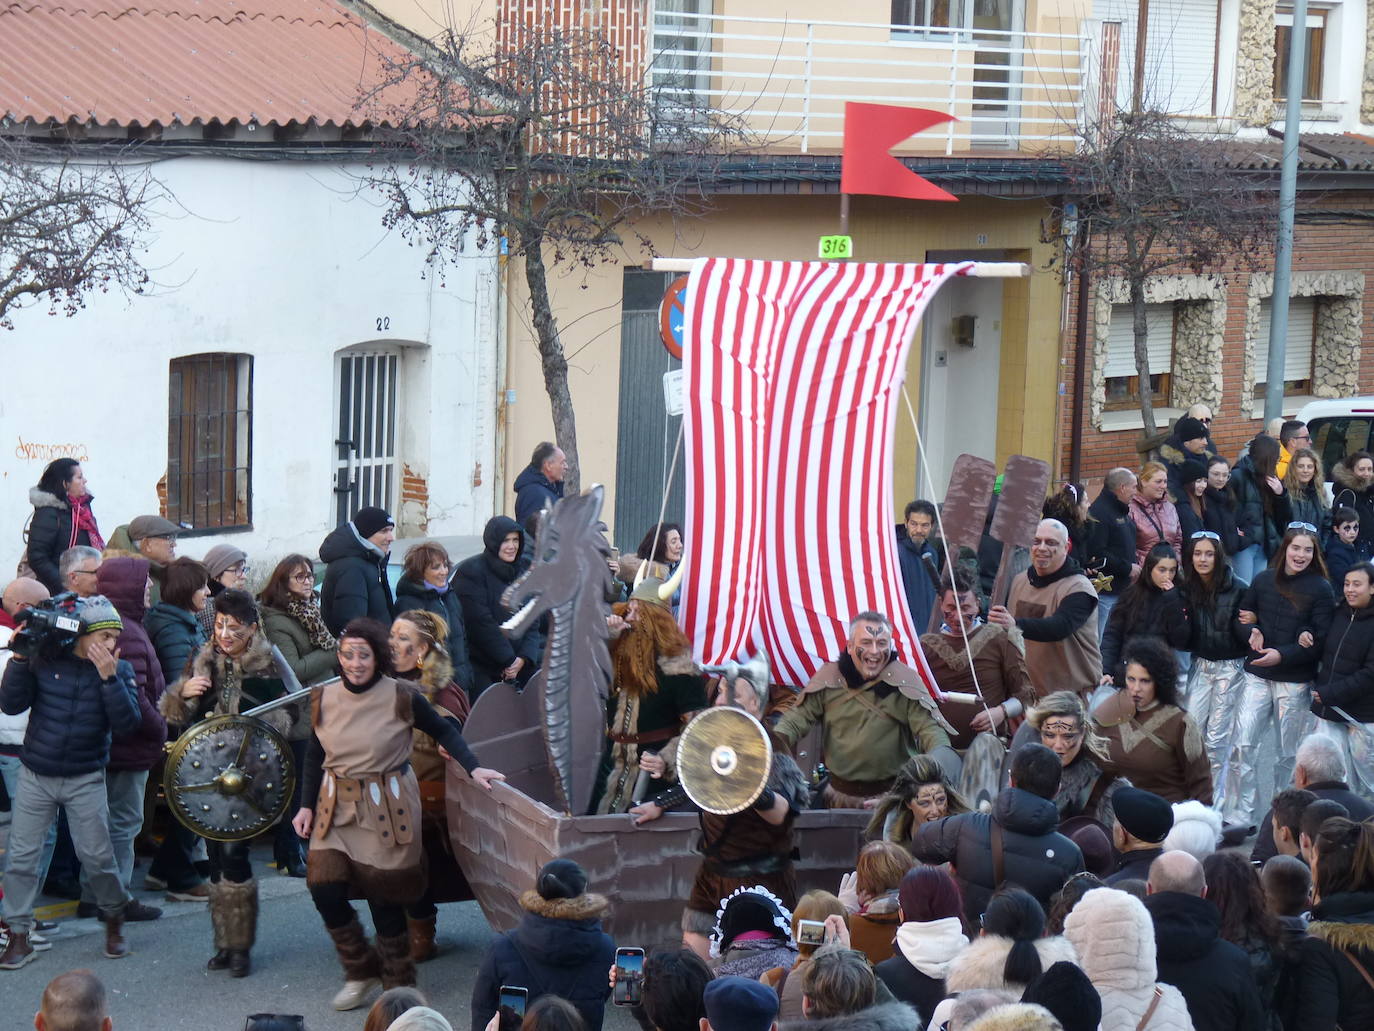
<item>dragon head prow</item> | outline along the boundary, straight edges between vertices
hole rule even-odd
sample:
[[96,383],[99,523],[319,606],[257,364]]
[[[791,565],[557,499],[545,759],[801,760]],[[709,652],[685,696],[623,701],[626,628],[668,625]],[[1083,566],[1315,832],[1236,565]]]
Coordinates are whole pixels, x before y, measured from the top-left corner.
[[598,484],[580,494],[566,497],[544,512],[538,528],[532,563],[529,569],[504,592],[502,602],[515,613],[502,624],[502,631],[511,636],[520,636],[549,610],[574,602],[585,589],[603,595],[610,582],[609,560],[610,548],[605,536],[605,525],[598,520],[604,497],[604,488]]

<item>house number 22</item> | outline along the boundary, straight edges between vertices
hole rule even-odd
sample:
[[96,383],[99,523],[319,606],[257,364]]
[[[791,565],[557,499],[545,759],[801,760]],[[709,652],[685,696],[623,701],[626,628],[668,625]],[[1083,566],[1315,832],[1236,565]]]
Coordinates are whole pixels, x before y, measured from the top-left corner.
[[390,316],[380,316],[375,318],[375,327],[378,332],[390,329],[391,321]]

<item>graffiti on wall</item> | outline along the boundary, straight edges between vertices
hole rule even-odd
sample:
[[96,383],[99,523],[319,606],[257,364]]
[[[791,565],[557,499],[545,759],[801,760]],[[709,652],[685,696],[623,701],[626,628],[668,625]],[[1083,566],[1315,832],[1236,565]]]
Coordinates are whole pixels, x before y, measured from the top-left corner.
[[87,445],[80,443],[40,443],[26,440],[20,435],[14,453],[16,458],[22,461],[46,463],[58,458],[69,457],[83,463],[89,461]]

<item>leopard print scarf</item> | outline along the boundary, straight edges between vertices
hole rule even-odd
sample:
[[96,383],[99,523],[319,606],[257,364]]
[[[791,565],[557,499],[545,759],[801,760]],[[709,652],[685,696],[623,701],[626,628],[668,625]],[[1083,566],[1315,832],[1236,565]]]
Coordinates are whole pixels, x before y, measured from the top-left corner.
[[287,613],[300,624],[307,634],[311,642],[317,649],[329,651],[337,650],[337,641],[329,631],[324,623],[317,598],[312,594],[308,601],[293,597],[287,604]]

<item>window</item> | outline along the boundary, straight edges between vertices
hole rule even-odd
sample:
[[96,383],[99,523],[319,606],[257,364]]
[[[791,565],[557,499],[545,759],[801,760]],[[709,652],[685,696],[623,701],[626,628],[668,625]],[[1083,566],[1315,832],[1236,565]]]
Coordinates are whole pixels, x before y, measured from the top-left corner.
[[[1138,404],[1141,386],[1134,355],[1133,315],[1129,303],[1113,306],[1104,376],[1106,394],[1105,407],[1109,409],[1131,408]],[[1164,405],[1169,400],[1174,338],[1174,313],[1172,304],[1148,304],[1146,308],[1149,386],[1154,403]]]
[[[1284,396],[1311,394],[1316,312],[1316,299],[1311,297],[1294,297],[1289,300],[1284,369]],[[1269,297],[1261,300],[1259,325],[1255,337],[1257,379],[1255,387],[1255,397],[1264,398],[1268,381],[1258,377],[1267,376],[1267,353],[1271,322],[1272,302]]]
[[[937,39],[950,39],[952,34],[947,30],[967,29],[972,25],[971,10],[974,0],[891,0],[891,24],[895,34],[903,36],[928,35]],[[922,30],[937,30],[928,33]]]
[[[1322,99],[1323,57],[1326,28],[1326,11],[1309,9],[1306,19],[1306,30],[1305,63],[1302,99],[1316,101]],[[1286,99],[1288,92],[1289,68],[1289,54],[1294,21],[1293,8],[1280,6],[1276,14],[1275,40],[1274,95],[1277,99]]]
[[1312,437],[1312,446],[1321,459],[1328,481],[1331,477],[1331,470],[1336,463],[1354,452],[1368,450],[1371,430],[1374,425],[1368,417],[1339,416],[1332,418],[1312,420],[1309,424],[1309,432]]
[[211,352],[174,359],[170,364],[167,494],[167,518],[197,530],[218,530],[250,527],[252,356]]

